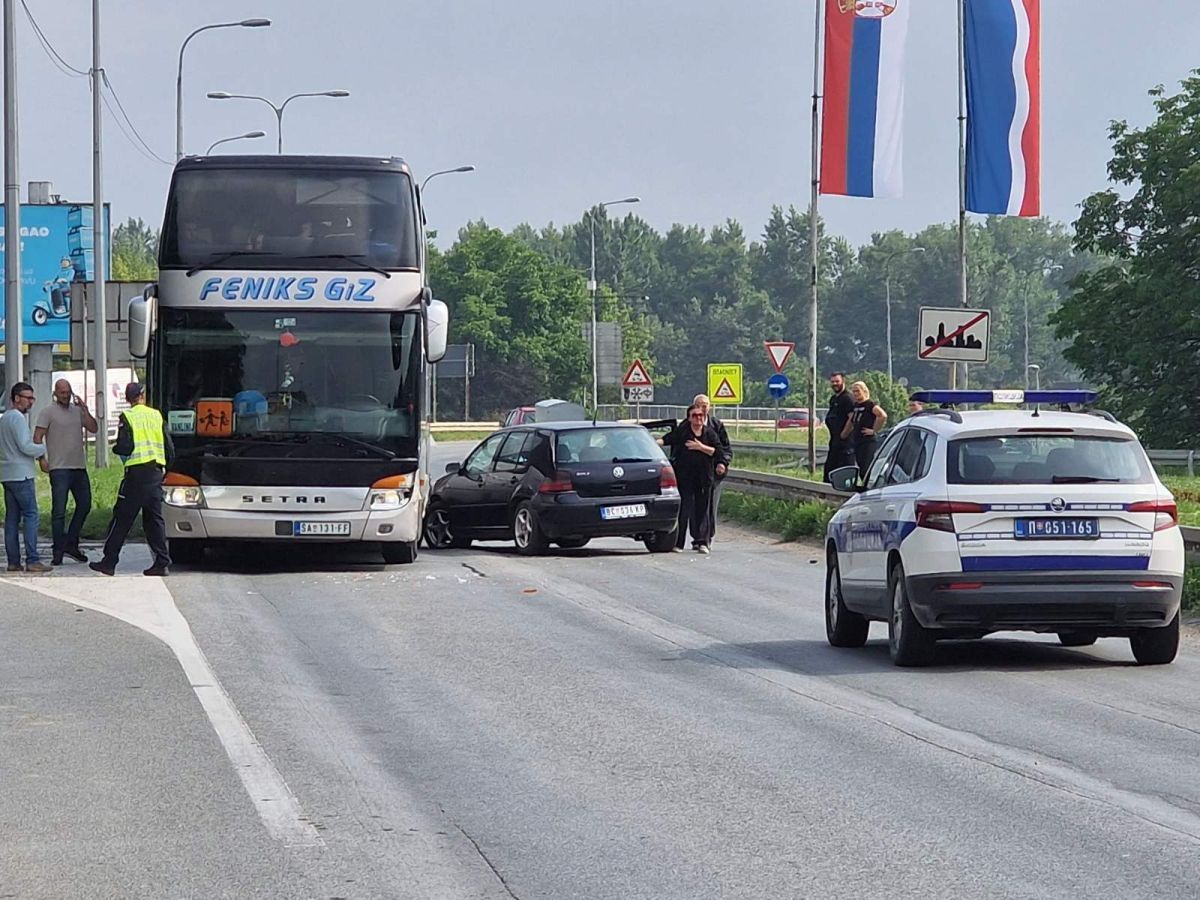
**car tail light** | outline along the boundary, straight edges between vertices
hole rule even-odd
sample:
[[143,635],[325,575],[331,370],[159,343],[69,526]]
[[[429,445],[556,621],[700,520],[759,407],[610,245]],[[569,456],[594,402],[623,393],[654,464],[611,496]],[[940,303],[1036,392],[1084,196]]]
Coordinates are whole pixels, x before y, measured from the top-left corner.
[[953,533],[955,529],[953,518],[953,513],[981,513],[985,511],[984,507],[976,503],[953,501],[935,501],[923,500],[916,503],[916,527],[920,527]]
[[1152,581],[1136,581],[1131,583],[1134,588],[1145,589],[1169,589],[1173,586],[1168,582]]
[[982,582],[951,582],[940,586],[941,590],[961,591],[968,590],[980,590],[983,586]]
[[670,491],[678,492],[678,484],[677,477],[673,468],[669,465],[664,465],[660,471],[660,476],[659,485],[661,494]]
[[575,490],[570,472],[563,470],[558,470],[551,480],[542,483],[539,488],[539,493],[548,494],[565,493]]
[[1178,524],[1178,513],[1176,501],[1155,500],[1153,501],[1144,501],[1131,504],[1128,508],[1128,512],[1155,513],[1154,531],[1159,531],[1173,527]]

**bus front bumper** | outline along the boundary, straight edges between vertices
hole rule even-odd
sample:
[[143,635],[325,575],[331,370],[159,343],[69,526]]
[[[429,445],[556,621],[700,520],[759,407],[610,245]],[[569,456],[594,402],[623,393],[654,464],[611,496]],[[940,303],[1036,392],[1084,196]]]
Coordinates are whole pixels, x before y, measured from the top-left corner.
[[395,509],[353,511],[318,514],[235,511],[163,506],[168,539],[316,542],[410,542],[419,539],[422,524],[418,504],[414,499]]

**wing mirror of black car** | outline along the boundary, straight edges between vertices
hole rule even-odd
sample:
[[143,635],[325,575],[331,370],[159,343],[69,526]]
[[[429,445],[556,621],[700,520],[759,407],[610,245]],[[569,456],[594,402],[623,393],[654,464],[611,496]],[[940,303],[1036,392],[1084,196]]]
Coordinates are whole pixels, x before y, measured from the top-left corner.
[[462,468],[461,463],[456,462],[446,464],[445,471],[448,474],[457,474],[461,472]]
[[861,491],[861,486],[857,483],[858,475],[858,470],[856,466],[846,466],[835,469],[830,472],[830,484],[836,490],[843,493],[855,493]]

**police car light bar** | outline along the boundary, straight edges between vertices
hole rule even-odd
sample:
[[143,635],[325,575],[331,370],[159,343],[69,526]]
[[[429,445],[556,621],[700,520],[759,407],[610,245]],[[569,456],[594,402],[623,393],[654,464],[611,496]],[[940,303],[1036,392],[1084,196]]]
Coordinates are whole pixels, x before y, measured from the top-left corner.
[[1063,404],[1089,405],[1096,402],[1098,395],[1095,391],[1067,390],[1037,390],[1033,391],[1011,390],[982,391],[978,390],[932,390],[914,392],[909,399],[925,403],[934,403],[955,405],[964,404],[1046,404],[1050,405]]

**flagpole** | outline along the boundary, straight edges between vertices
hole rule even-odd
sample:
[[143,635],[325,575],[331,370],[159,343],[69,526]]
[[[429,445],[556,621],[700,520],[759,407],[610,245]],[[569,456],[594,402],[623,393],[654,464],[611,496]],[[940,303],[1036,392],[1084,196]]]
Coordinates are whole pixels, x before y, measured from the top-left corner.
[[826,0],[815,0],[814,59],[812,105],[811,150],[810,252],[811,256],[810,273],[811,293],[809,357],[811,382],[810,388],[807,444],[809,470],[816,472],[815,420],[818,374],[817,343],[818,313],[817,305],[818,275],[818,249],[819,151],[820,129],[819,115],[822,7]]
[[[965,0],[958,0],[958,121],[959,143],[959,253],[960,301],[963,308],[968,308],[966,237],[966,165],[965,52]],[[958,364],[953,362],[951,372],[951,389],[956,387]],[[967,387],[969,376],[968,364],[963,363],[963,388]]]

